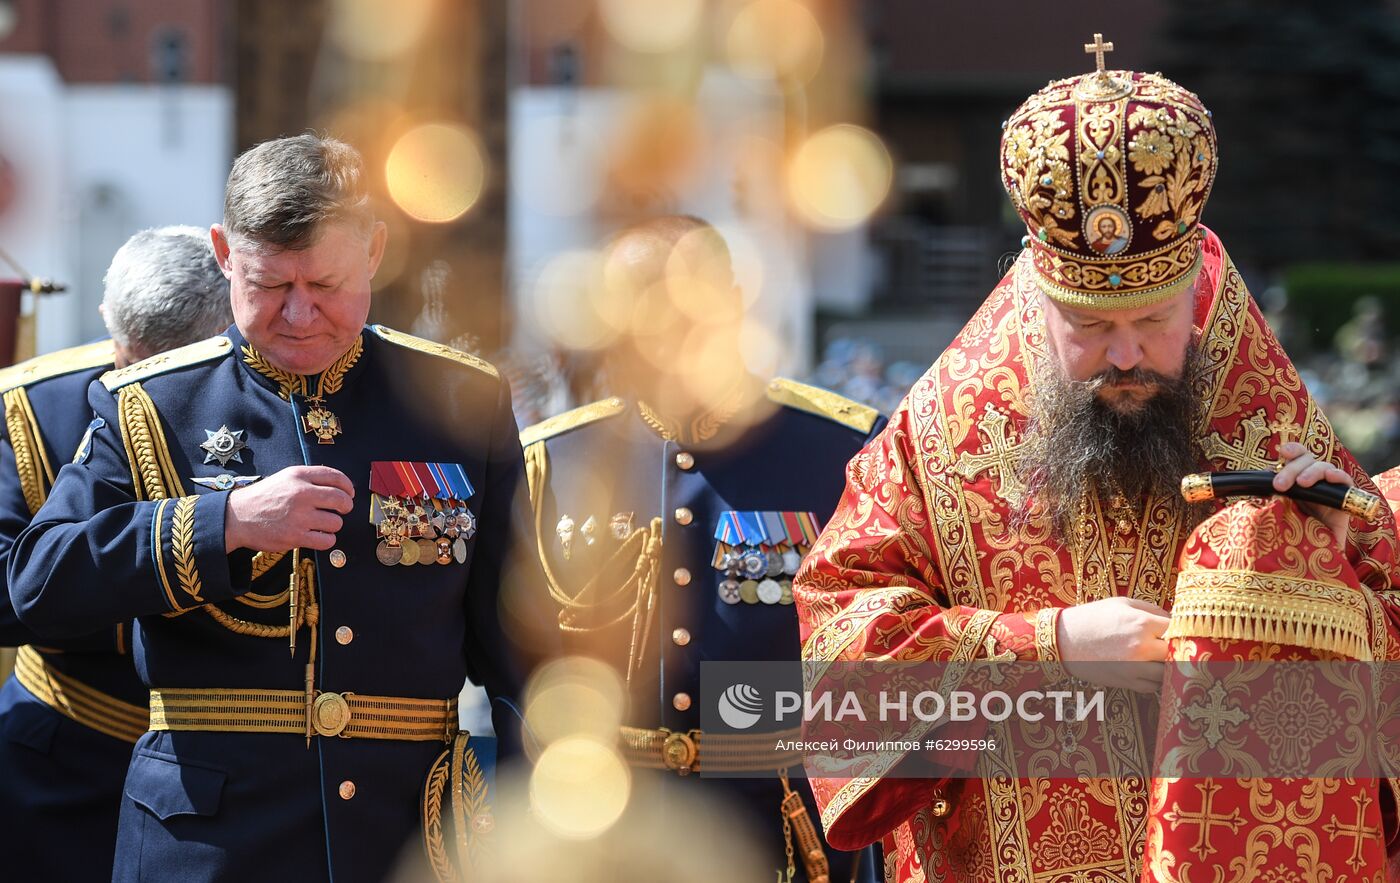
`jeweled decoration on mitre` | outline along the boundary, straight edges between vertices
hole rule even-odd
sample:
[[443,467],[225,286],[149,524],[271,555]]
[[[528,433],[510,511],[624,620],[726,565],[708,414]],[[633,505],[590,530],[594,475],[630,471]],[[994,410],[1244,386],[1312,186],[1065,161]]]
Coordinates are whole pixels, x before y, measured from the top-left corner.
[[1191,284],[1201,263],[1199,224],[1217,169],[1217,143],[1210,115],[1197,96],[1158,74],[1103,69],[1103,54],[1113,49],[1098,34],[1084,49],[1098,58],[1097,71],[1051,83],[1027,99],[1005,123],[1000,151],[1003,183],[1026,227],[1037,281],[1049,296],[1069,305],[1129,310],[1164,300]]

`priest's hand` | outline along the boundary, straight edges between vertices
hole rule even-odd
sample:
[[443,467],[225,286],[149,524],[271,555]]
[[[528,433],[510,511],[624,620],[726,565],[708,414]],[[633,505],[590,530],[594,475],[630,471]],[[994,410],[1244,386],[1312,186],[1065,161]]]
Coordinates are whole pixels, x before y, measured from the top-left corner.
[[1119,687],[1147,693],[1159,691],[1162,683],[1168,644],[1163,639],[1169,620],[1167,612],[1156,605],[1133,598],[1113,597],[1063,609],[1058,617],[1057,636],[1062,664],[1069,674],[1081,680],[1109,687]]
[[[1310,487],[1321,481],[1325,481],[1353,486],[1353,480],[1345,471],[1329,463],[1319,461],[1299,442],[1286,442],[1280,446],[1279,452],[1284,464],[1273,480],[1273,487],[1281,493],[1293,486]],[[1299,506],[1308,514],[1325,522],[1331,530],[1341,548],[1345,551],[1348,535],[1350,514],[1330,507],[1300,502]]]
[[232,491],[227,498],[225,514],[225,545],[228,552],[243,548],[256,551],[284,552],[297,547],[324,551],[331,548],[347,514],[353,510],[354,485],[344,473],[326,466],[293,466],[281,470],[255,483]]

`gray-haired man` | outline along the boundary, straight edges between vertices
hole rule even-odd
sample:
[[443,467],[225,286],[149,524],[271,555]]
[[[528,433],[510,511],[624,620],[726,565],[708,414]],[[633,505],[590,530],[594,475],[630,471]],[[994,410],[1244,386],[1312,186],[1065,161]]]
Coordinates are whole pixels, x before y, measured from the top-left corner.
[[[18,621],[6,593],[0,593],[0,644],[19,647],[15,674],[0,689],[0,821],[7,871],[14,879],[95,880],[110,876],[122,785],[133,744],[147,726],[147,693],[136,674],[130,653],[129,624],[120,622],[93,634],[61,640],[41,639]],[[86,396],[87,385],[108,369],[216,334],[231,322],[228,286],[217,266],[208,233],[193,227],[172,227],[136,233],[116,254],[107,273],[102,311],[113,339],[44,355],[0,372],[4,419],[0,443],[0,561],[8,560],[15,539],[44,501],[60,467],[73,457],[93,422]]]
[[[459,732],[456,698],[467,676],[503,700],[516,691],[496,604],[524,466],[507,384],[480,359],[366,321],[373,277],[385,249],[385,226],[373,218],[359,154],[343,142],[305,135],[259,144],[236,159],[226,187],[224,221],[211,230],[221,265],[230,281],[235,324],[220,336],[106,375],[88,391],[99,425],[74,465],[63,470],[44,509],[17,542],[9,591],[23,622],[53,634],[81,633],[133,617],[142,678],[151,690],[150,729],[136,746],[123,791],[114,876],[118,880],[382,880],[422,826],[435,870],[447,874],[455,844],[469,856],[492,825],[478,740]],[[504,737],[511,729],[502,715],[495,730]]]

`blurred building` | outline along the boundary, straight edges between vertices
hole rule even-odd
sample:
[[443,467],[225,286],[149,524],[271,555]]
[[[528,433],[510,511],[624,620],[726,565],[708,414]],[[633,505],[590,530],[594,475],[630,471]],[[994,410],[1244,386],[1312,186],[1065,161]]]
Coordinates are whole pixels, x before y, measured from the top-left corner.
[[[102,277],[113,253],[131,233],[145,227],[178,223],[207,225],[218,219],[232,145],[232,98],[221,37],[224,5],[215,0],[0,0],[0,175],[0,246],[30,273],[67,283],[69,293],[43,297],[37,307],[37,350],[46,351],[105,334],[98,311]],[[0,274],[13,275],[13,268],[0,268]]]

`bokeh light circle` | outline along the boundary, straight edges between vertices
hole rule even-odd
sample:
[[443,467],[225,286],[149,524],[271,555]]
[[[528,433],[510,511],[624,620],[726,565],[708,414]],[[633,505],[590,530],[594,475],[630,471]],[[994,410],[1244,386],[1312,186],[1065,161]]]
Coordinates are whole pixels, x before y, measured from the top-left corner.
[[327,35],[330,42],[352,57],[368,61],[386,61],[406,53],[419,41],[431,21],[435,0],[331,0],[327,20]]
[[838,124],[815,133],[802,143],[789,163],[786,177],[790,199],[795,210],[804,221],[815,227],[832,230],[846,229],[863,223],[877,210],[889,193],[893,177],[893,163],[889,153],[879,138],[867,129],[851,124]]
[[530,806],[535,817],[547,828],[562,837],[580,840],[594,838],[604,833],[618,821],[627,804],[631,789],[630,773],[622,759],[611,745],[589,736],[572,736],[555,741],[541,753],[530,776],[529,787]]
[[475,135],[463,126],[443,123],[428,123],[412,128],[396,140],[385,161],[386,184],[391,198],[405,213],[420,221],[440,223],[452,221],[463,215],[479,200],[485,183],[486,169],[483,149]]
[[598,9],[604,26],[613,39],[626,48],[639,52],[660,53],[677,50],[693,38],[697,32],[704,9],[703,0],[599,0]]
[[754,0],[739,10],[733,19],[725,37],[725,55],[731,70],[749,80],[778,80],[790,85],[804,85],[812,80],[820,69],[825,47],[824,35],[817,19],[807,7],[796,0]]

